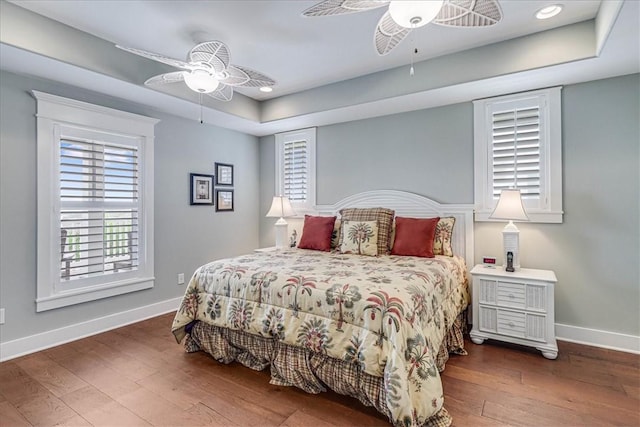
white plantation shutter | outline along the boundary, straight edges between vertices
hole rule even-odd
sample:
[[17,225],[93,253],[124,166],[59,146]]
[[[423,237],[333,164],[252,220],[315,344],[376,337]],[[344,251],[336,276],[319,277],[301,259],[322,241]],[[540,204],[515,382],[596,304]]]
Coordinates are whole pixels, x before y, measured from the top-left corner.
[[515,188],[520,190],[525,208],[531,220],[538,222],[562,222],[561,120],[561,109],[560,88],[549,89],[474,101],[474,178],[476,213],[476,220],[486,220],[493,209],[503,189]]
[[31,91],[37,102],[37,287],[36,310],[40,312],[154,287],[153,147],[155,119],[40,92]]
[[523,199],[539,199],[541,194],[540,183],[540,111],[538,106],[516,107],[512,109],[492,112],[492,191],[494,199],[499,199],[501,190],[512,188],[520,189]]
[[315,151],[316,129],[310,128],[284,133],[276,134],[276,194],[288,197],[294,209],[300,214],[308,210],[312,210],[315,204]]
[[309,159],[308,144],[306,140],[285,141],[283,149],[284,154],[284,184],[283,195],[287,196],[292,203],[305,203],[307,200],[307,188],[309,171],[308,168]]
[[59,148],[60,226],[61,240],[66,235],[66,245],[62,246],[60,276],[61,280],[72,280],[121,271],[138,269],[138,218],[139,210],[138,147],[134,145],[118,145],[92,141],[66,139],[60,139]]

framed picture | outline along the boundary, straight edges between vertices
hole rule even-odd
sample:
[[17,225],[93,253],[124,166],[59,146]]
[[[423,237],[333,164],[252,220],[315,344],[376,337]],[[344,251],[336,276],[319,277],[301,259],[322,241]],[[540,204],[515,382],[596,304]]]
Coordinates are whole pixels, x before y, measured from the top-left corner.
[[215,162],[215,185],[224,185],[233,186],[233,165],[229,164],[219,163]]
[[190,205],[214,205],[213,194],[213,187],[214,175],[209,175],[190,173]]
[[216,190],[216,211],[234,211],[234,190],[229,190],[223,189],[225,190]]

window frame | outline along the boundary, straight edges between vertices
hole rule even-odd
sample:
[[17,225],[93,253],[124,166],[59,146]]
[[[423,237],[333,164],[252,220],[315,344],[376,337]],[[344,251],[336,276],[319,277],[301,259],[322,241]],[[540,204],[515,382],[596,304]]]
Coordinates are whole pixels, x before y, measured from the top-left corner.
[[[154,228],[153,207],[154,203],[153,158],[154,127],[159,120],[135,114],[99,106],[37,91],[31,91],[37,102],[37,202],[37,282],[36,311],[40,312],[154,287]],[[60,138],[77,128],[78,134],[102,136],[108,142],[109,135],[118,140],[129,139],[139,144],[139,194],[138,269],[106,275],[90,277],[83,286],[73,283],[63,284],[61,279],[60,216],[61,205],[59,183]]]
[[284,184],[285,179],[284,174],[284,165],[285,145],[292,142],[305,141],[308,155],[306,164],[307,172],[307,199],[305,203],[291,201],[291,204],[295,211],[297,216],[301,216],[307,213],[313,213],[316,203],[316,139],[317,127],[303,129],[275,134],[275,158],[276,162],[275,173],[275,195],[285,195]]
[[492,136],[493,110],[497,104],[517,104],[537,100],[540,116],[540,131],[539,135],[540,153],[540,194],[538,206],[532,206],[525,200],[525,208],[531,222],[544,223],[563,223],[562,166],[562,146],[561,87],[548,88],[473,101],[474,109],[474,197],[476,221],[496,221],[488,218],[494,209],[498,199],[493,197],[493,153]]

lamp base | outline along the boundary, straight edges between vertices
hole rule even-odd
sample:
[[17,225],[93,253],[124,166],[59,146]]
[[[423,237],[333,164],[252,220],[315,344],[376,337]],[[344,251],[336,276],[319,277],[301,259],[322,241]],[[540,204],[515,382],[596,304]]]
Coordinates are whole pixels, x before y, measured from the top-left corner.
[[286,249],[288,245],[288,225],[286,221],[281,217],[275,224],[275,245],[276,249],[280,250],[282,249]]
[[[514,271],[520,268],[519,253],[519,230],[511,220],[505,227],[502,232],[503,234],[503,254],[504,258],[503,265],[506,269],[509,264],[513,267]],[[508,261],[507,256],[508,252],[512,252],[512,259],[510,264]],[[508,271],[513,271],[511,270],[505,270]]]

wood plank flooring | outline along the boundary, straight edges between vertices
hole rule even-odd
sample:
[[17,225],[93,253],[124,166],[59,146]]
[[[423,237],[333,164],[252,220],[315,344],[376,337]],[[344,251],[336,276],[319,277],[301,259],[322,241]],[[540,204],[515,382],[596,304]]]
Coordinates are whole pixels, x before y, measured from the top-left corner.
[[[0,426],[289,426],[389,426],[387,420],[373,409],[365,407],[355,400],[332,393],[309,395],[297,389],[270,385],[268,370],[256,372],[237,364],[222,365],[203,353],[187,354],[169,332],[173,314],[169,314],[0,364]],[[593,425],[640,426],[640,356],[568,343],[560,342],[558,360],[545,360],[538,352],[520,347],[494,343],[479,345],[467,342],[468,356],[452,356],[442,376],[445,393],[445,406],[453,417],[455,426],[491,426],[514,425],[547,426],[589,426]]]

